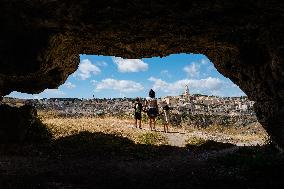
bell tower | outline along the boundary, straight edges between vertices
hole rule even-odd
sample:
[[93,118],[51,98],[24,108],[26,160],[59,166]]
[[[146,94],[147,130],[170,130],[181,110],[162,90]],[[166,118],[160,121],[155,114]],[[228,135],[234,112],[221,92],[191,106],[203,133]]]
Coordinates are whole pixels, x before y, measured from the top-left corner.
[[186,96],[190,96],[189,89],[188,85],[185,85],[185,90],[183,95]]

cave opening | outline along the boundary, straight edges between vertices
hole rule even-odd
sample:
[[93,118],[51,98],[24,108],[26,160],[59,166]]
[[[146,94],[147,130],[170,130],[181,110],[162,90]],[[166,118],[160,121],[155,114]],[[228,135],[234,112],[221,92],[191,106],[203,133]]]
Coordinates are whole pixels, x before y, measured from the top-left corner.
[[[135,59],[129,59],[112,56],[91,55],[81,54],[78,69],[57,89],[47,89],[41,93],[35,95],[13,92],[2,101],[18,107],[22,104],[31,104],[37,108],[39,115],[43,117],[48,126],[57,127],[62,130],[56,135],[66,136],[71,132],[80,132],[80,128],[86,129],[91,127],[91,123],[85,123],[85,117],[94,118],[92,125],[110,125],[112,129],[120,128],[126,132],[130,132],[132,139],[139,137],[142,143],[148,142],[143,140],[144,134],[129,131],[129,127],[134,127],[134,111],[133,107],[135,99],[139,97],[143,105],[150,89],[155,90],[159,109],[159,114],[156,120],[158,131],[153,137],[157,139],[153,144],[167,144],[182,147],[197,139],[201,141],[209,139],[218,142],[230,143],[241,146],[260,145],[267,143],[267,135],[257,120],[253,107],[254,102],[248,99],[243,91],[229,79],[219,73],[212,62],[204,54],[173,54],[162,58],[158,57]],[[181,133],[179,143],[175,143],[171,138],[164,134],[159,134],[163,131],[163,107],[167,103],[170,108],[170,119],[169,123],[172,133]],[[149,129],[148,123],[149,119],[146,112],[142,112],[142,126],[145,131]],[[61,122],[65,119],[66,128],[72,123],[74,128],[65,129]],[[53,117],[53,113],[62,118],[54,119],[49,119],[47,115]],[[195,133],[194,136],[188,137],[189,133]],[[158,138],[163,138],[163,142],[159,141]],[[99,121],[97,118],[104,118]]]
[[[205,54],[212,61],[219,72],[230,79],[243,90],[250,100],[254,101],[254,109],[259,123],[263,125],[271,140],[284,149],[284,68],[283,64],[284,18],[284,6],[282,1],[225,1],[221,0],[211,1],[147,1],[136,0],[120,1],[84,0],[80,1],[66,0],[40,1],[32,0],[20,2],[16,0],[2,0],[0,4],[1,33],[0,38],[0,98],[15,91],[37,94],[48,88],[44,93],[48,99],[52,93],[63,98],[67,93],[63,90],[74,90],[82,86],[72,82],[64,84],[68,76],[77,70],[80,60],[79,54],[109,55],[126,58],[142,58],[159,56],[163,57],[175,53],[188,52]],[[283,188],[283,155],[270,144],[259,147],[227,147],[215,148],[217,143],[205,143],[197,137],[190,142],[198,145],[179,148],[163,144],[163,139],[158,136],[164,132],[146,132],[138,139],[142,144],[134,143],[118,126],[113,133],[107,126],[121,124],[120,119],[111,119],[107,125],[102,117],[93,122],[88,116],[80,120],[74,117],[67,121],[60,116],[45,112],[40,115],[43,119],[48,118],[45,124],[60,125],[66,130],[61,130],[56,127],[52,128],[58,139],[45,143],[39,143],[40,133],[47,138],[50,137],[34,118],[36,111],[30,106],[22,106],[22,102],[18,100],[17,108],[0,104],[0,153],[0,188],[96,188],[126,187],[131,188],[227,188],[231,187],[266,188]],[[87,98],[92,99],[100,96],[94,89],[109,90],[110,96],[114,94],[127,99],[127,93],[121,90],[104,89],[103,79],[95,79],[89,87],[81,88],[80,94],[87,94],[84,90],[91,90]],[[149,88],[155,84],[174,88],[175,82],[156,75],[148,78]],[[32,144],[17,140],[17,144],[2,144],[4,140],[16,140],[26,134],[34,139]],[[178,141],[187,134],[172,132],[169,136]],[[117,80],[133,80],[124,78],[119,79],[114,77],[107,81],[125,84]],[[33,129],[24,130],[20,125],[33,125]],[[163,94],[163,88],[157,88],[157,96]],[[180,95],[185,90],[183,85],[180,90],[174,95]],[[191,95],[195,93],[191,84],[188,91]],[[75,126],[81,122],[86,122],[86,127]],[[145,87],[142,97],[147,96],[148,87]],[[42,99],[40,95],[32,96],[32,100]],[[77,103],[82,103],[83,96],[78,96]],[[98,128],[105,128],[106,134],[99,132]],[[92,66],[91,75],[99,70]],[[226,131],[215,129],[224,136]],[[201,136],[204,132],[200,130],[195,135]],[[155,140],[160,146],[150,145]],[[230,143],[231,136],[224,138]],[[132,90],[132,85],[124,90]],[[130,127],[134,133],[137,129]],[[148,63],[147,58],[141,61]],[[136,89],[142,88],[137,84]],[[187,71],[195,69],[189,67]],[[69,135],[64,137],[61,133]],[[165,69],[164,76],[168,73]]]

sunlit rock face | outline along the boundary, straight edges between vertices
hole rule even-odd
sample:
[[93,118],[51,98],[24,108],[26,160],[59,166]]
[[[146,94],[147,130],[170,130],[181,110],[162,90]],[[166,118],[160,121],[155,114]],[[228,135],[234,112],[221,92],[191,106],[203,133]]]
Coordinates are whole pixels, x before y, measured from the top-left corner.
[[205,1],[194,0],[190,1],[175,1],[171,3],[166,1],[153,1],[131,0],[125,1],[107,0],[27,0],[23,1],[13,0],[1,0],[0,5],[0,19],[1,23],[0,38],[0,94],[5,95],[14,90],[31,93],[38,93],[47,88],[55,88],[64,82],[68,76],[77,69],[79,62],[79,54],[113,55],[128,58],[137,58],[159,56],[164,56],[175,53],[201,53],[207,55],[221,73],[232,80],[236,84],[247,94],[250,99],[256,101],[256,110],[259,120],[265,127],[275,141],[284,146],[284,68],[283,64],[284,58],[284,3],[280,1],[249,0],[229,1],[218,0],[214,1],[209,0]]

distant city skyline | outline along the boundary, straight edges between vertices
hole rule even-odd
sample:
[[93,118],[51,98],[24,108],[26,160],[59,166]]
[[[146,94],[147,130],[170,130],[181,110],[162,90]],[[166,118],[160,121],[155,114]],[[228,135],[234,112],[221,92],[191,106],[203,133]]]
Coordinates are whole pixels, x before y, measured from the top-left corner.
[[199,54],[174,54],[163,58],[158,57],[137,59],[124,59],[119,57],[90,55],[80,55],[80,63],[77,71],[70,75],[63,85],[56,89],[47,89],[39,94],[28,94],[16,92],[12,92],[8,97],[13,97],[26,99],[47,98],[111,98],[128,97],[132,98],[137,97],[147,97],[149,89],[153,89],[158,97],[179,95],[183,93],[186,85],[188,85],[190,94],[199,94],[220,96],[224,97],[241,96],[247,96],[233,82],[226,78],[217,71],[213,64],[205,55]]

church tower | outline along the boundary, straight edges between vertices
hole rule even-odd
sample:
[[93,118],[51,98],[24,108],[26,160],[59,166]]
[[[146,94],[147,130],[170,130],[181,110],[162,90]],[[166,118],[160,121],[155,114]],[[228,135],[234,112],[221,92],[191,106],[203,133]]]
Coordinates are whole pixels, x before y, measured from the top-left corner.
[[188,85],[185,85],[185,90],[183,95],[186,96],[190,96],[189,89]]

